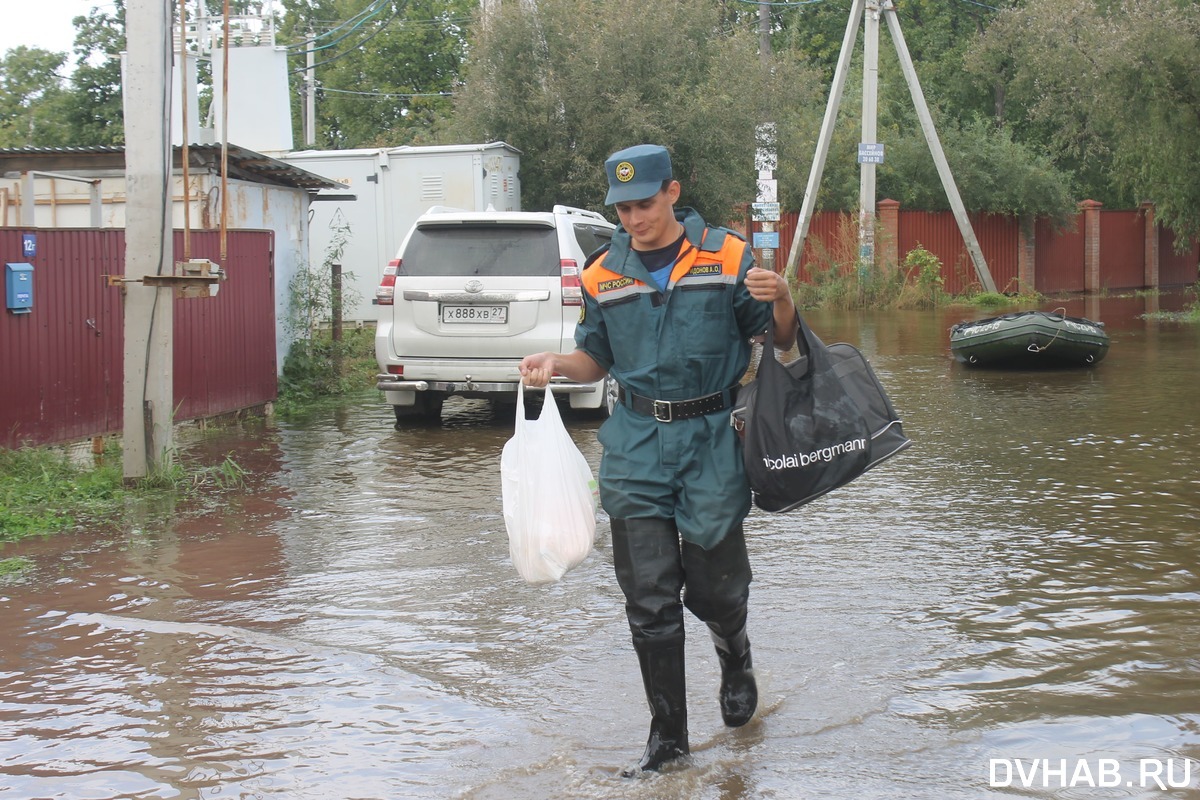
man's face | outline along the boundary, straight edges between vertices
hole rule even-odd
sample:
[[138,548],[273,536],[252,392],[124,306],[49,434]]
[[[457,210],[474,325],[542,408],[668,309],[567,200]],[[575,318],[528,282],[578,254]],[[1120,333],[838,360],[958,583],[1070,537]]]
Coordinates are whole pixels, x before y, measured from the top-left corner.
[[667,246],[679,237],[679,228],[674,217],[674,203],[678,200],[680,193],[680,184],[673,180],[664,188],[651,197],[641,200],[615,203],[615,207],[621,224],[632,237],[634,250],[651,250]]

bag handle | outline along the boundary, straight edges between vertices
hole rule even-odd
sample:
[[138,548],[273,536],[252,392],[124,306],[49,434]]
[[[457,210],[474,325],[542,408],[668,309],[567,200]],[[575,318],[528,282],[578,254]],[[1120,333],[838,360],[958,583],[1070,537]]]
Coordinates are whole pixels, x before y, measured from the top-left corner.
[[516,426],[519,430],[522,427],[525,420],[525,405],[524,401],[525,387],[523,380],[519,378],[517,384],[516,420]]
[[[524,399],[526,387],[522,379],[517,381],[516,424],[518,429],[531,420],[526,420]],[[539,413],[539,420],[548,414],[553,418],[562,419],[548,383],[544,391],[543,405]]]
[[[801,356],[807,356],[807,365],[804,375],[810,374],[817,362],[824,364],[827,360],[824,344],[816,335],[796,309],[795,316],[796,322],[799,333],[797,340],[801,347]],[[779,364],[774,345],[774,320],[766,328],[766,335],[762,360],[767,360]]]

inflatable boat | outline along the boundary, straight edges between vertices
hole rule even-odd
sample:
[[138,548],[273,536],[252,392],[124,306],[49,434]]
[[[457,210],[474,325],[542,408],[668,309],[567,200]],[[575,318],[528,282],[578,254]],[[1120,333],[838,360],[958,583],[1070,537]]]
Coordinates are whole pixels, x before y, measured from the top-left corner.
[[965,364],[984,367],[1035,368],[1042,367],[1080,367],[1098,364],[1108,352],[1109,338],[1102,323],[1056,312],[1028,311],[957,323],[950,329],[950,348],[956,359]]

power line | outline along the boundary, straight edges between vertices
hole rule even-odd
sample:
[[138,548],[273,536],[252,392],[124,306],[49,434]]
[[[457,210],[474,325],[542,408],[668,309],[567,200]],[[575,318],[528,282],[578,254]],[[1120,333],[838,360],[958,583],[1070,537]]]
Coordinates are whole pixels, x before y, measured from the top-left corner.
[[959,0],[962,2],[974,5],[991,10],[999,12],[1004,10],[1004,9],[989,5],[981,2],[977,2],[977,0]]
[[353,95],[375,97],[400,98],[437,97],[452,97],[456,93],[447,91],[428,93],[403,93],[381,92],[372,92],[334,89],[330,88],[320,87],[318,91],[325,92]]
[[396,19],[402,12],[407,4],[406,0],[397,6],[392,16],[382,22],[376,30],[358,42],[351,48],[341,53],[323,61],[317,62],[311,65],[292,70],[288,74],[293,74],[307,71],[310,69],[336,61],[354,52],[384,31],[390,23]]
[[761,5],[781,7],[794,7],[824,2],[824,0],[797,0],[774,2],[764,2],[760,0],[736,0],[749,5],[753,5],[757,6]]
[[[387,0],[376,0],[357,15],[338,26],[301,43],[289,45],[289,49],[315,43],[317,39],[330,35],[354,21],[353,26],[342,35],[330,42],[304,50],[291,53],[290,55],[304,55],[310,52],[314,52],[329,48],[346,39],[373,17],[380,13],[384,8]],[[372,11],[371,5],[376,6]]]

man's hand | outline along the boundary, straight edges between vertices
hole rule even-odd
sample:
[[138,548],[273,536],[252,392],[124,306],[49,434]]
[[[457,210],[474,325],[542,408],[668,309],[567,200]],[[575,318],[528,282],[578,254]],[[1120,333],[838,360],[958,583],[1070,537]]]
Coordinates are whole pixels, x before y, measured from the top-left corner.
[[775,346],[782,350],[789,350],[796,341],[796,312],[788,283],[783,275],[757,267],[752,267],[747,273],[745,284],[751,296],[757,300],[773,303],[773,321]]
[[768,302],[773,302],[786,299],[790,302],[790,291],[784,276],[775,272],[757,267],[752,267],[747,273],[745,284],[751,296],[756,300]]
[[555,369],[555,362],[556,354],[549,352],[544,352],[525,357],[519,367],[523,383],[534,388],[542,388],[548,385]]

